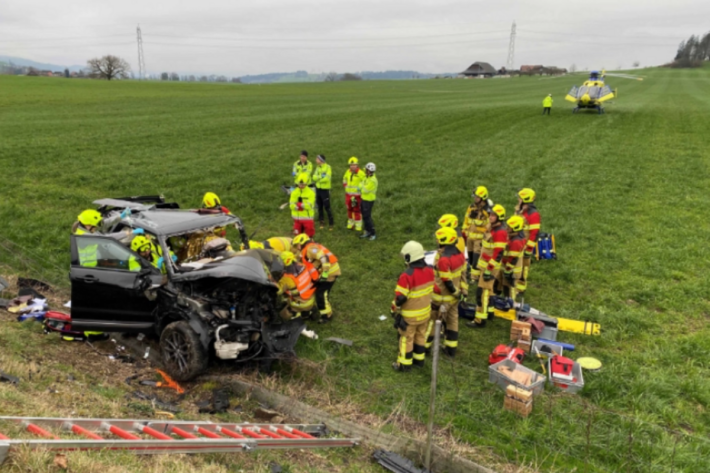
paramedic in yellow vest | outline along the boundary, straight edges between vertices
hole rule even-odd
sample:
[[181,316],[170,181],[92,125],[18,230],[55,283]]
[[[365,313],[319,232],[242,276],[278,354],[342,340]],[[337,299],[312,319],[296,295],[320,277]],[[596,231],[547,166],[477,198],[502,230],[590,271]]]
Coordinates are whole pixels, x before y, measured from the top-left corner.
[[298,160],[293,164],[292,169],[292,176],[296,185],[298,185],[298,178],[300,174],[306,174],[308,178],[306,185],[311,185],[311,176],[313,173],[313,165],[308,159],[308,153],[306,150],[302,150]]
[[[91,209],[87,209],[78,216],[76,221],[72,226],[72,235],[79,235],[95,234],[112,238],[118,240],[122,240],[128,237],[132,234],[144,234],[144,230],[139,228],[131,230],[127,229],[123,231],[107,234],[100,233],[99,230],[103,223],[103,216],[98,211]],[[84,267],[97,267],[99,258],[97,244],[84,245],[83,242],[77,242],[77,247],[80,265]],[[125,214],[121,213],[121,217]]]
[[543,105],[543,113],[541,114],[546,115],[544,114],[550,115],[551,110],[553,102],[552,95],[553,94],[548,94],[548,96],[544,98],[542,103]]
[[294,235],[305,233],[312,238],[315,234],[314,218],[315,208],[315,191],[306,185],[311,177],[302,172],[297,178],[298,187],[290,194],[290,205],[292,217],[294,222],[293,231]]
[[376,234],[372,217],[372,210],[375,202],[378,185],[377,177],[375,176],[376,166],[374,163],[369,163],[365,166],[366,174],[365,179],[361,181],[359,188],[361,195],[362,218],[364,221],[365,230],[360,238],[365,238],[372,240],[376,240]]
[[315,185],[316,199],[320,229],[324,229],[325,213],[327,213],[329,222],[329,230],[332,231],[334,223],[331,207],[330,195],[332,180],[332,168],[326,163],[326,159],[324,155],[319,154],[316,159],[317,165],[312,178]]
[[313,310],[315,306],[315,295],[316,289],[312,280],[312,275],[305,266],[296,262],[296,256],[291,252],[284,252],[280,255],[285,267],[281,280],[279,282],[280,292],[285,298],[287,303],[280,315],[286,320],[299,317],[305,312],[309,312]]
[[488,196],[489,196],[487,188],[483,186],[479,186],[474,189],[473,196],[473,203],[467,208],[463,226],[463,235],[466,241],[466,246],[469,266],[470,270],[469,277],[471,282],[477,281],[480,275],[480,270],[477,266],[481,253],[483,238],[488,225],[489,209]]
[[348,217],[347,229],[351,230],[362,231],[361,196],[359,187],[361,181],[365,179],[366,175],[359,167],[357,157],[352,157],[348,160],[349,168],[345,173],[343,179],[343,185],[345,192],[345,200]]

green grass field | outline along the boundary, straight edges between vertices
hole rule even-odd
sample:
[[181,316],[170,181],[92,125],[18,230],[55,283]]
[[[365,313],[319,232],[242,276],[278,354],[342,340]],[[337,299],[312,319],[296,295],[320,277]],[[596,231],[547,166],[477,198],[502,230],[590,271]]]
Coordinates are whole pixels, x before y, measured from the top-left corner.
[[[374,214],[379,240],[365,243],[346,231],[342,189],[334,190],[337,230],[316,237],[339,256],[344,272],[333,293],[336,322],[319,330],[321,341],[299,341],[298,354],[319,363],[326,375],[284,366],[283,375],[313,384],[313,394],[355,403],[363,412],[426,421],[429,389],[428,371],[404,375],[391,371],[397,344],[390,320],[379,322],[378,315],[387,314],[397,276],[404,266],[397,254],[405,241],[415,238],[431,249],[437,218],[444,213],[464,214],[473,185],[487,185],[493,199],[512,210],[517,189],[526,185],[537,190],[544,231],[555,233],[560,260],[533,265],[526,302],[552,315],[601,322],[602,337],[561,334],[559,339],[578,345],[572,357],[591,355],[604,361],[603,371],[587,375],[585,389],[577,397],[548,390],[537,402],[532,416],[523,420],[502,409],[503,393],[487,380],[487,355],[498,343],[507,343],[509,323],[498,319],[480,333],[462,327],[459,355],[455,362],[442,361],[436,422],[459,440],[475,445],[484,459],[530,465],[545,471],[582,471],[697,472],[710,470],[710,331],[708,219],[702,212],[710,206],[710,134],[706,131],[710,107],[710,70],[644,70],[645,81],[608,78],[620,95],[601,117],[593,113],[572,115],[563,94],[585,77],[338,83],[248,86],[84,81],[0,76],[0,160],[4,181],[0,189],[0,261],[67,286],[69,228],[79,212],[99,197],[160,193],[186,207],[198,206],[204,191],[215,191],[260,239],[290,233],[290,215],[277,209],[285,200],[278,187],[289,180],[291,165],[301,149],[326,155],[338,181],[350,156],[377,163],[380,191]],[[541,117],[541,100],[549,92],[556,97],[552,117]],[[354,348],[337,348],[323,339],[333,335],[354,340]]]

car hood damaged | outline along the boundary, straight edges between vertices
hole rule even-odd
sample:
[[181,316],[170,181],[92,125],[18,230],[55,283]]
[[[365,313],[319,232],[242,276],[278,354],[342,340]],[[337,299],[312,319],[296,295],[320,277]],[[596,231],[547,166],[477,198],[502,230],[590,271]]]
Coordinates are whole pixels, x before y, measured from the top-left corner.
[[260,258],[256,252],[249,251],[229,258],[208,263],[198,269],[183,273],[176,274],[173,280],[181,282],[193,281],[206,278],[236,278],[257,283],[262,285],[273,286],[274,283],[267,273],[267,268],[262,258]]

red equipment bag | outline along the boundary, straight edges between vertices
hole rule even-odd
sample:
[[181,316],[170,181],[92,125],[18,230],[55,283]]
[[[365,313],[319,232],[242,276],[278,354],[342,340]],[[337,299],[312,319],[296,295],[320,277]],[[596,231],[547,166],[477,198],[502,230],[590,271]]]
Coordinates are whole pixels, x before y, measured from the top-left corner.
[[525,353],[522,349],[518,348],[513,348],[515,349],[511,349],[510,354],[509,352],[508,358],[516,363],[521,364],[525,356]]
[[489,356],[489,365],[497,363],[507,358],[513,348],[502,344],[497,346]]
[[64,335],[75,337],[82,337],[84,336],[83,332],[77,332],[72,330],[71,321],[71,315],[60,312],[53,311],[49,311],[45,313],[44,324],[44,333],[57,332]]

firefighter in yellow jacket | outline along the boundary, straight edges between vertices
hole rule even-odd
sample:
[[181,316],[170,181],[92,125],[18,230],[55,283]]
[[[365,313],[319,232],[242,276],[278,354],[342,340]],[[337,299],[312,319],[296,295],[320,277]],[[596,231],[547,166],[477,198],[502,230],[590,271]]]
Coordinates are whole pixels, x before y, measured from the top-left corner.
[[315,305],[315,295],[316,289],[313,283],[312,278],[313,274],[307,267],[297,262],[296,257],[292,252],[283,252],[280,256],[284,264],[284,269],[283,274],[279,282],[280,292],[285,298],[287,303],[281,313],[282,318],[289,319],[299,317],[304,313],[311,312]]
[[451,228],[455,231],[457,235],[457,239],[455,243],[456,246],[462,254],[465,254],[466,245],[465,240],[462,233],[458,229],[459,219],[453,214],[445,214],[439,219],[438,224],[440,228]]
[[398,330],[399,338],[399,344],[397,361],[393,364],[393,368],[398,371],[410,371],[413,366],[424,367],[426,334],[431,311],[431,298],[434,287],[434,270],[426,264],[423,246],[419,242],[409,241],[402,248],[400,255],[404,258],[407,268],[399,277],[395,291],[395,298],[392,303],[391,314],[395,320],[394,327]]
[[488,207],[488,189],[483,186],[479,186],[474,189],[473,196],[473,203],[467,208],[463,226],[463,235],[466,240],[466,247],[468,260],[470,271],[469,277],[471,282],[477,281],[480,275],[480,270],[478,267],[478,261],[481,254],[482,242],[488,223],[489,210]]
[[458,345],[458,308],[461,299],[467,295],[468,286],[465,280],[466,257],[459,249],[456,244],[459,237],[456,231],[452,228],[445,227],[439,229],[435,235],[439,247],[434,260],[435,287],[432,296],[432,312],[427,333],[427,341],[426,348],[429,349],[434,340],[433,329],[437,318],[443,320],[444,338],[444,353],[451,357],[455,356]]

